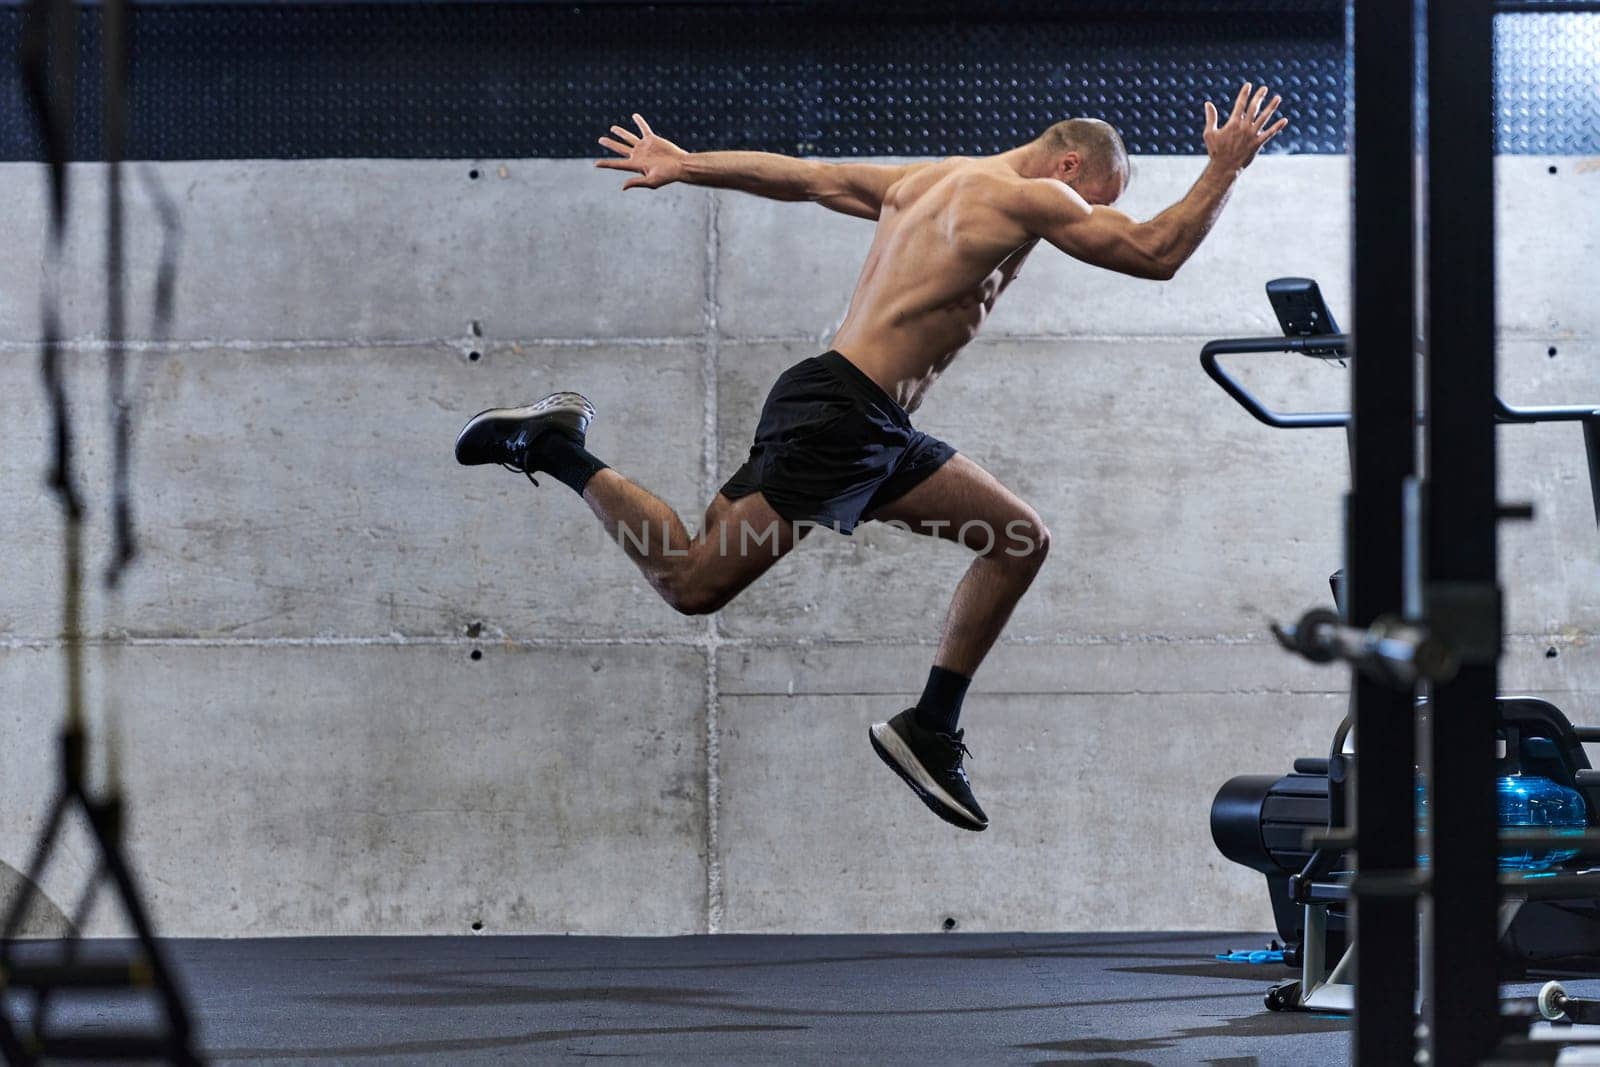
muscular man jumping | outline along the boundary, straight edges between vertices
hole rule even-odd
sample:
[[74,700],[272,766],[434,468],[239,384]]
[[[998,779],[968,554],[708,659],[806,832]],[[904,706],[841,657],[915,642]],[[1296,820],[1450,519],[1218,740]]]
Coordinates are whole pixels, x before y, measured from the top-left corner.
[[669,506],[587,452],[584,437],[595,410],[580,394],[561,391],[525,407],[489,409],[473,417],[458,435],[455,457],[463,464],[499,463],[525,474],[546,473],[576,490],[665,601],[684,614],[712,613],[731,601],[819,524],[847,534],[861,521],[878,520],[963,543],[977,554],[955,592],[925,689],[917,705],[870,729],[872,747],[936,814],[962,829],[983,830],[989,825],[962,764],[966,748],[957,721],[969,682],[1045,559],[1050,536],[1038,514],[979,465],[911,425],[909,415],[979,327],[1040,239],[1089,264],[1142,278],[1168,280],[1196,249],[1216,221],[1239,174],[1287,121],[1273,118],[1281,99],[1244,84],[1225,123],[1207,101],[1203,137],[1210,161],[1187,196],[1145,222],[1111,209],[1130,177],[1126,154],[1117,130],[1097,119],[1070,119],[1051,126],[1032,142],[994,156],[900,165],[833,164],[758,152],[686,153],[634,115],[637,133],[616,125],[599,143],[616,155],[595,165],[635,173],[622,188],[657,188],[675,182],[738,190],[778,200],[811,202],[877,223],[846,317],[827,351],[785,370],[765,400],[749,457],[708,505],[699,534],[692,537]]

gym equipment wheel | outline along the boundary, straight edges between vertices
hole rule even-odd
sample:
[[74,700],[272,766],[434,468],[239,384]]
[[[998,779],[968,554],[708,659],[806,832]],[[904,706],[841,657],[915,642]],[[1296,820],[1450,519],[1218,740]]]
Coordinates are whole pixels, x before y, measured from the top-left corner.
[[1297,1010],[1300,1006],[1300,980],[1290,980],[1271,986],[1264,997],[1264,1004],[1269,1011],[1278,1012]]
[[1565,1018],[1567,993],[1559,981],[1548,981],[1541,988],[1537,996],[1537,1006],[1540,1014],[1546,1021],[1557,1021]]

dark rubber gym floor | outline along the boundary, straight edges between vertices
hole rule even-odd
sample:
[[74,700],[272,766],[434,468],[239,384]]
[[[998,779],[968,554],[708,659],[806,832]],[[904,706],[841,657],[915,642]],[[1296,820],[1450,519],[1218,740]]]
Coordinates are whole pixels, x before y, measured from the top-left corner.
[[[1221,950],[1259,948],[1269,939],[1261,934],[932,935],[842,936],[336,938],[166,942],[191,996],[202,1046],[215,1063],[428,1064],[563,1062],[600,1057],[651,1063],[802,1064],[1281,1064],[1338,1063],[1347,1060],[1348,1023],[1339,1017],[1265,1012],[1262,991],[1285,972],[1280,966],[1222,963],[1213,958]],[[118,1023],[104,1008],[63,1004],[58,1019],[105,1029]]]

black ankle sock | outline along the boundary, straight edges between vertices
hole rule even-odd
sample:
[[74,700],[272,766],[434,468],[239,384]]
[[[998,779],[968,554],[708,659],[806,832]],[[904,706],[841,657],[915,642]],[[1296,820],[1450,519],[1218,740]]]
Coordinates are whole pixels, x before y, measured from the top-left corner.
[[952,735],[956,731],[962,703],[971,678],[938,666],[933,666],[921,698],[916,706],[915,719],[922,728]]
[[557,430],[540,435],[529,449],[528,464],[531,469],[549,474],[581,495],[590,479],[600,470],[606,469],[608,465],[591,454],[584,447]]

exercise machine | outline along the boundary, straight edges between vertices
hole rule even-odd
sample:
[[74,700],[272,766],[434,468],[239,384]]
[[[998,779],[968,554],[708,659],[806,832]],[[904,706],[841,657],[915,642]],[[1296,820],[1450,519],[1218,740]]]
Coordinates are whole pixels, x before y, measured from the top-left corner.
[[[1348,939],[1352,870],[1344,833],[1347,793],[1357,758],[1350,715],[1338,727],[1327,755],[1297,759],[1287,775],[1244,775],[1225,782],[1212,804],[1211,826],[1214,843],[1225,857],[1265,875],[1285,964],[1300,975],[1271,986],[1264,1000],[1272,1010],[1351,1011],[1354,952]],[[1541,849],[1503,852],[1501,862],[1507,887],[1500,911],[1500,952],[1503,972],[1510,977],[1536,971],[1600,971],[1600,906],[1592,889],[1575,888],[1569,877],[1543,888],[1556,871],[1600,882],[1600,869],[1584,869],[1569,850]],[[1503,696],[1498,699],[1497,777],[1517,789],[1545,791],[1535,806],[1547,811],[1569,792],[1578,798],[1562,826],[1577,830],[1600,827],[1600,771],[1591,769],[1582,743],[1600,740],[1600,728],[1576,727],[1553,703],[1532,697]],[[1448,680],[1458,668],[1451,645],[1430,630],[1387,616],[1362,629],[1344,624],[1344,583],[1342,571],[1330,577],[1336,610],[1313,609],[1292,626],[1273,627],[1281,644],[1317,662],[1345,660],[1381,683],[1403,687]],[[1284,335],[1212,341],[1203,348],[1202,365],[1209,376],[1258,421],[1283,429],[1348,427],[1349,415],[1342,412],[1282,413],[1270,408],[1220,364],[1222,355],[1292,353],[1325,360],[1347,358],[1348,344],[1311,279],[1281,278],[1267,283],[1267,293]],[[1497,418],[1505,422],[1582,421],[1597,517],[1600,521],[1600,458],[1594,406],[1515,408],[1496,399]],[[1426,818],[1424,790],[1418,789],[1419,820]],[[1427,698],[1418,701],[1418,714],[1427,715]]]

